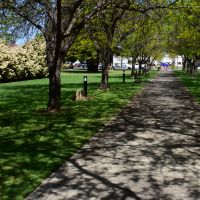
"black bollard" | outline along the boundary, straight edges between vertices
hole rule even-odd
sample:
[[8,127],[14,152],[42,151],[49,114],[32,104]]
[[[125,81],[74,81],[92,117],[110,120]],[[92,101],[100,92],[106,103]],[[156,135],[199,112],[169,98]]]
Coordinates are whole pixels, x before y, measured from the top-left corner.
[[87,96],[87,76],[84,76],[83,80],[84,78],[84,92],[86,98]]
[[125,83],[125,68],[123,71],[123,83]]

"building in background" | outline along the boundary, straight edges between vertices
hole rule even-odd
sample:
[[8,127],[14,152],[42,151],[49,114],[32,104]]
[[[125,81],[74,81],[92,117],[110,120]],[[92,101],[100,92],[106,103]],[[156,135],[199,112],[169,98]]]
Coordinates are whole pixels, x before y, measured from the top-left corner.
[[182,68],[183,66],[183,61],[182,56],[177,56],[174,60],[174,65],[178,68]]
[[165,63],[171,65],[173,63],[173,59],[167,54],[165,54],[165,55],[162,59],[160,63]]
[[183,61],[182,56],[179,55],[173,58],[172,58],[167,54],[166,54],[161,61],[161,63],[167,63],[176,67],[180,69],[182,69],[183,65]]

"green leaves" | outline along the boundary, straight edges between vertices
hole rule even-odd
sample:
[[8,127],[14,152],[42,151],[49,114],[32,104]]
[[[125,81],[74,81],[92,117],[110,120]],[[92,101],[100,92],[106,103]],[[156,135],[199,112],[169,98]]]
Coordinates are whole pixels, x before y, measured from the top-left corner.
[[183,1],[178,3],[179,9],[177,10],[173,10],[169,13],[168,18],[166,21],[168,25],[168,34],[167,32],[168,40],[168,49],[179,54],[194,60],[199,56],[200,52],[200,43],[198,42],[200,39],[200,33],[198,30],[200,27],[200,21],[198,15],[200,15],[200,12],[198,8],[199,4],[199,1],[194,0],[191,0],[187,1]]
[[74,43],[67,54],[66,59],[66,60],[70,61],[74,61],[78,59],[78,60],[83,61],[91,60],[92,59],[96,59],[97,55],[97,53],[92,40],[89,38],[88,34],[84,31],[82,31],[80,35],[79,35]]

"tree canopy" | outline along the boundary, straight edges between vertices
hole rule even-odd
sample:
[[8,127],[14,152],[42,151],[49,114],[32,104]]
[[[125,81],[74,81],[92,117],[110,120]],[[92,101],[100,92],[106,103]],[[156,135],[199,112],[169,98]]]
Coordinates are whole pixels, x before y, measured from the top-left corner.
[[[94,40],[90,43],[86,43],[96,48],[97,57],[103,62],[105,67],[102,71],[102,88],[106,88],[107,74],[108,67],[110,63],[110,58],[117,46],[127,40],[133,47],[126,45],[135,54],[139,53],[140,57],[159,56],[159,47],[163,50],[165,45],[165,51],[173,52],[184,56],[191,60],[199,59],[199,43],[194,41],[199,41],[199,32],[200,28],[199,13],[199,0],[193,0],[184,1],[180,0],[145,0],[141,1],[119,0],[55,0],[2,0],[0,4],[0,36],[4,36],[7,40],[11,40],[15,41],[17,37],[23,36],[32,33],[39,32],[43,34],[46,45],[46,58],[49,76],[49,90],[48,111],[55,111],[60,109],[60,95],[61,91],[60,74],[61,66],[75,41],[78,39],[85,28],[90,38],[81,39],[82,43],[85,40]],[[132,33],[134,36],[129,37]]]

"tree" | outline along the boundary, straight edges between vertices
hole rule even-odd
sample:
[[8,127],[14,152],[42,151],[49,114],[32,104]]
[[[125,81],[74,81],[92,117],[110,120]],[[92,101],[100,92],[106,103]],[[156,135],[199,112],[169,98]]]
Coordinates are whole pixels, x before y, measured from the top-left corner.
[[196,60],[200,59],[200,46],[199,42],[200,36],[198,28],[200,24],[199,23],[198,14],[200,13],[198,7],[199,4],[198,1],[192,0],[184,2],[179,2],[180,9],[176,10],[177,11],[171,10],[168,15],[166,19],[164,28],[166,33],[167,40],[166,47],[168,51],[177,55],[181,55],[183,59],[183,70],[190,74],[194,74],[196,73],[196,69],[195,62]]
[[0,4],[1,14],[8,16],[12,16],[13,21],[16,17],[21,23],[26,31],[33,27],[40,31],[44,36],[46,44],[46,54],[49,76],[49,90],[48,111],[55,111],[59,110],[60,106],[61,85],[60,78],[60,71],[61,65],[64,60],[66,54],[84,26],[98,11],[104,9],[112,0],[75,0],[77,1],[65,0],[61,1],[61,0],[54,1],[48,0],[26,0],[22,1],[18,0],[3,0]]
[[88,72],[98,72],[98,66],[99,58],[98,60],[96,49],[94,43],[89,37],[89,36],[85,30],[83,29],[71,47],[67,54],[65,59],[68,61],[73,62],[77,60],[84,61],[87,63],[88,68]]
[[[159,3],[154,1],[143,1],[117,0],[116,1],[110,0],[77,0],[75,1],[69,0],[3,0],[0,3],[0,15],[6,19],[9,17],[11,22],[17,20],[23,30],[22,32],[26,33],[30,31],[33,27],[41,32],[44,36],[46,44],[46,54],[49,76],[49,90],[48,111],[54,111],[59,110],[60,106],[61,85],[60,78],[60,69],[66,54],[80,32],[88,21],[99,12],[106,8],[108,10],[112,7],[118,8],[124,10],[146,12],[153,9],[163,8],[170,5],[175,4],[176,0],[160,0]],[[12,29],[15,25],[15,23],[10,23]],[[104,53],[109,54],[109,51]]]
[[163,48],[163,42],[160,36],[160,32],[159,27],[160,22],[164,16],[164,13],[161,14],[161,11],[155,12],[158,10],[154,10],[152,13],[148,12],[148,15],[142,15],[139,20],[135,26],[135,28],[134,32],[129,35],[128,36],[123,42],[122,44],[124,49],[123,54],[127,57],[131,57],[132,59],[132,66],[131,77],[132,75],[133,77],[135,68],[134,68],[136,61],[139,63],[139,74],[141,74],[142,68],[142,63],[145,67],[144,73],[147,69],[148,71],[147,67],[150,67],[153,61],[154,61],[162,56]]
[[90,37],[94,42],[98,56],[102,65],[102,76],[100,86],[101,89],[105,90],[109,87],[108,84],[109,75],[108,74],[109,68],[111,67],[113,54],[113,45],[115,32],[118,24],[118,22],[122,17],[125,11],[120,9],[120,10],[113,7],[108,10],[104,10],[98,13],[98,15],[90,22],[86,28],[87,31],[90,36]]
[[108,71],[112,64],[112,60],[113,52],[125,38],[135,30],[135,24],[139,21],[144,19],[139,16],[143,15],[150,10],[155,8],[153,7],[151,8],[152,5],[155,5],[154,1],[150,1],[150,5],[147,1],[135,2],[126,1],[124,2],[119,1],[115,6],[109,7],[109,9],[100,11],[96,17],[88,24],[86,28],[91,38],[94,42],[96,49],[103,67],[102,70],[102,77],[100,87],[102,89],[108,89]]

